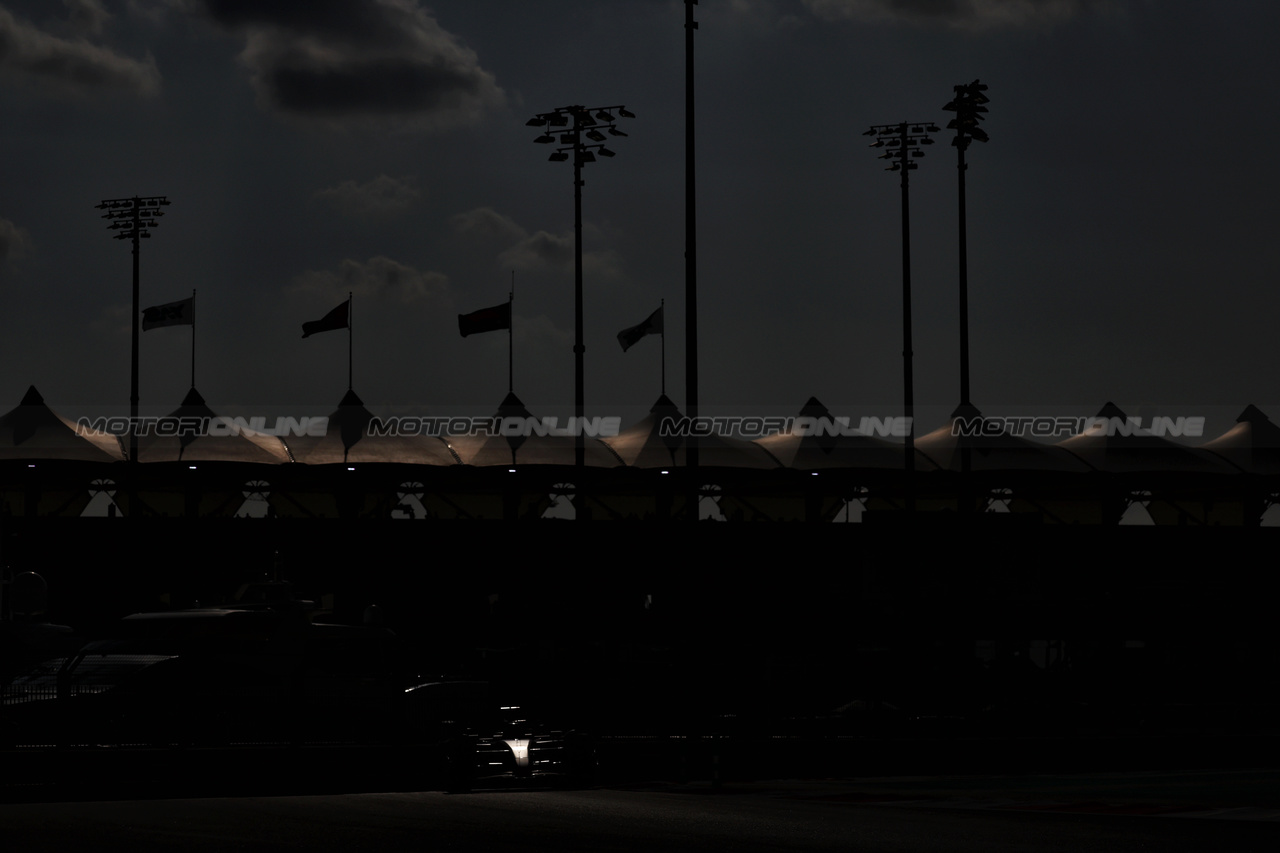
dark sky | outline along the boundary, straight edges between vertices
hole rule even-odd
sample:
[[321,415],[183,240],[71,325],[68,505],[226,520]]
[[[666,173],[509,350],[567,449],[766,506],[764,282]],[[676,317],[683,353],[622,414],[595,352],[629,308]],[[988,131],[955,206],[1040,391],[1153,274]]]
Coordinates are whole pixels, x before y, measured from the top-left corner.
[[[456,315],[504,301],[515,270],[516,391],[537,415],[570,415],[573,401],[572,166],[550,162],[527,118],[567,104],[624,104],[635,113],[612,158],[587,166],[583,188],[588,414],[637,419],[659,394],[659,339],[647,338],[623,354],[614,337],[667,301],[667,391],[684,405],[684,7],[677,0],[314,0],[0,0],[0,411],[14,406],[30,383],[72,418],[128,405],[131,254],[93,207],[101,198],[166,194],[173,204],[142,250],[142,306],[198,295],[197,386],[216,411],[274,416],[327,415],[346,391],[346,333],[301,338],[301,323],[319,318],[354,291],[355,388],[372,410],[489,414],[506,392],[506,335],[458,336]],[[970,148],[968,173],[973,400],[987,413],[1093,414],[1110,399],[1132,414],[1205,416],[1216,435],[1251,401],[1280,418],[1278,181],[1275,41],[1280,4],[1181,0],[706,0],[697,7],[701,396],[706,412],[795,413],[810,395],[850,417],[899,415],[902,395],[899,182],[861,136],[870,124],[946,120],[953,85],[979,78],[990,85],[989,142]],[[956,157],[945,129],[911,180],[917,435],[939,424],[958,400]],[[190,330],[166,327],[142,336],[142,404],[155,414],[175,408],[188,387]]]

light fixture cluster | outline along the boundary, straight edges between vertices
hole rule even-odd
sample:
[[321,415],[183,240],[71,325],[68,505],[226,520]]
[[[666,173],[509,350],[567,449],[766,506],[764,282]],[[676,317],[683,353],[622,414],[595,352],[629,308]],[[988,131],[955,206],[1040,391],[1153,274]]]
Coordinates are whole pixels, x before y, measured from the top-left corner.
[[953,86],[955,98],[941,108],[946,111],[955,112],[957,116],[946,127],[957,130],[952,145],[964,150],[972,140],[987,142],[989,138],[985,131],[977,124],[983,119],[982,113],[988,112],[986,105],[990,101],[983,93],[989,87],[976,79],[972,83]]
[[924,156],[922,146],[934,144],[929,134],[939,132],[940,128],[931,123],[903,123],[898,124],[874,125],[862,135],[878,137],[870,147],[886,149],[878,158],[893,161],[885,170],[890,171],[914,170],[919,166],[913,161]]
[[617,154],[604,144],[609,136],[624,137],[629,135],[616,126],[617,118],[635,118],[634,114],[621,105],[591,108],[575,105],[559,108],[551,112],[538,114],[526,122],[527,126],[544,128],[544,133],[533,141],[540,144],[557,143],[561,146],[550,155],[549,160],[555,162],[568,161],[571,151],[576,155],[575,166],[596,161],[596,153],[605,157],[612,157]]
[[147,229],[158,226],[157,219],[165,214],[161,207],[171,204],[165,196],[156,197],[139,197],[104,200],[94,207],[107,211],[101,218],[112,220],[109,229],[117,232],[112,236],[116,239],[126,239],[149,238],[150,234]]

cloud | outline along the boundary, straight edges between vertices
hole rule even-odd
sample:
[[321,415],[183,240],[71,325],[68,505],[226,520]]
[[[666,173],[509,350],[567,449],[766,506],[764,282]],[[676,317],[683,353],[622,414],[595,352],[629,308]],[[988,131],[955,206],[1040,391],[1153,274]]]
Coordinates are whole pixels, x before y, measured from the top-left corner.
[[[480,208],[453,216],[455,232],[479,246],[506,246],[497,253],[499,267],[525,271],[537,269],[571,269],[574,263],[574,236],[572,232],[557,235],[545,231],[529,232],[510,218],[487,208]],[[606,249],[584,252],[583,261],[584,270],[594,275],[612,277],[619,273],[619,260],[614,252]],[[598,231],[587,226],[584,239],[593,243],[602,239]]]
[[513,330],[514,342],[518,348],[535,347],[541,350],[568,350],[574,345],[574,334],[569,330],[560,328],[544,314],[531,317],[527,317],[517,312]]
[[[160,90],[160,75],[152,57],[139,61],[114,52],[108,48],[92,43],[82,36],[64,38],[17,19],[6,9],[0,7],[0,74],[12,72],[42,80],[73,91],[118,90],[140,95],[153,95]],[[94,2],[71,3],[73,22],[82,32],[102,24],[104,11]]]
[[127,337],[132,332],[132,313],[131,306],[125,305],[111,305],[103,308],[98,315],[90,321],[90,328],[99,335],[117,338]]
[[325,302],[341,302],[350,292],[357,296],[378,298],[385,296],[406,304],[445,296],[449,282],[445,274],[429,271],[420,271],[383,256],[376,256],[363,263],[349,258],[341,261],[337,270],[305,272],[296,279],[293,290],[313,293],[324,298]]
[[456,234],[471,242],[483,245],[508,245],[526,237],[526,231],[509,217],[498,213],[490,208],[483,207],[452,216],[452,220]]
[[421,193],[412,185],[412,178],[393,178],[383,174],[363,184],[358,184],[353,180],[344,181],[337,185],[316,192],[315,197],[329,202],[337,209],[352,216],[383,215],[397,214],[406,210],[421,197]]
[[19,227],[7,219],[0,219],[0,261],[8,261],[19,260],[26,256],[31,251],[32,245],[29,233],[24,229]]
[[291,0],[199,0],[207,17],[221,26],[245,33],[246,45],[239,59],[249,70],[261,104],[287,115],[330,121],[354,119],[395,119],[436,127],[468,123],[505,99],[491,74],[480,67],[477,56],[413,0],[314,0],[305,4]]
[[75,33],[86,38],[100,38],[103,34],[108,20],[112,17],[99,0],[64,0],[68,13],[70,29]]
[[979,30],[1000,27],[1054,24],[1072,17],[1085,8],[1103,5],[1110,0],[803,0],[805,6],[818,17],[830,21],[842,19],[869,22],[905,22],[919,24],[938,24],[964,29]]
[[527,235],[514,245],[503,251],[498,259],[501,265],[524,270],[546,267],[555,268],[566,268],[574,262],[574,239],[572,234],[554,235],[543,230]]

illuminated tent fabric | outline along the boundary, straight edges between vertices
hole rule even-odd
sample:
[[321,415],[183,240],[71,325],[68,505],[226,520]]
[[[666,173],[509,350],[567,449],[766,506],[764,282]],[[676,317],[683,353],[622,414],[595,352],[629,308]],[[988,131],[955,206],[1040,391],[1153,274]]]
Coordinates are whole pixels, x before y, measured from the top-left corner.
[[75,423],[51,410],[34,386],[30,386],[19,406],[0,417],[0,460],[62,460],[107,463],[124,460],[124,455],[116,437],[107,433],[78,428]]
[[[773,521],[832,520],[847,510],[848,501],[874,493],[882,507],[893,503],[886,496],[895,489],[889,484],[898,480],[905,463],[904,445],[848,429],[847,421],[839,421],[816,397],[811,397],[801,409],[791,431],[764,436],[753,441],[781,466],[799,472],[823,472],[822,480],[793,481],[790,489],[775,488],[767,492],[747,493],[744,489],[722,496],[720,502],[723,513],[729,520],[768,520]],[[916,451],[916,469],[934,467]]]
[[[1135,430],[1126,435],[1119,427],[1128,423],[1127,415],[1109,401],[1096,416],[1108,423],[1095,423],[1083,432],[1057,443],[1097,471],[1116,479],[1110,490],[1098,487],[1099,500],[1106,506],[1118,507],[1140,500],[1155,524],[1242,525],[1246,518],[1245,503],[1239,489],[1240,469],[1210,451],[1180,444],[1162,436]],[[1103,523],[1111,523],[1120,517],[1113,508],[1104,512]]]
[[1219,437],[1198,446],[1222,458],[1246,473],[1270,476],[1280,475],[1280,428],[1273,424],[1262,411],[1250,403],[1237,419],[1236,425]]
[[[699,487],[718,486],[717,506],[723,514],[734,510],[750,499],[742,487],[742,481],[755,479],[754,472],[780,470],[779,462],[753,441],[716,435],[692,437],[661,434],[663,420],[679,421],[682,416],[675,404],[665,395],[661,395],[643,420],[604,441],[629,468],[650,470],[656,473],[685,465],[689,442],[698,442]],[[624,495],[619,488],[611,497],[602,500],[615,514],[643,518],[651,514],[679,516],[687,510],[688,495],[685,489],[659,490],[659,482],[639,482],[635,491]],[[658,506],[656,496],[665,502],[665,511]]]
[[971,406],[964,409],[957,409],[946,424],[915,440],[915,448],[928,459],[935,470],[962,472],[964,451],[968,449],[970,470],[977,472],[1046,472],[1083,474],[1091,470],[1087,464],[1061,447],[1034,441],[1002,430],[999,434],[956,435],[956,423],[983,417],[978,409]]
[[[444,441],[462,464],[480,467],[522,465],[547,465],[576,466],[576,437],[571,435],[539,435],[535,433],[528,435],[509,435],[447,436]],[[618,465],[618,460],[600,438],[586,434],[584,438],[584,462],[587,467],[612,467]],[[508,393],[495,414],[495,420],[512,419],[525,422],[535,418],[514,393]]]
[[370,435],[369,428],[375,416],[367,409],[354,391],[349,390],[342,399],[337,410],[329,415],[326,434],[322,436],[285,436],[284,441],[295,462],[310,465],[376,463],[444,466],[458,464],[442,440],[434,436],[412,435]]
[[[1065,449],[1095,470],[1116,474],[1235,474],[1237,469],[1213,453],[1177,443],[1165,437],[1138,430],[1126,435],[1123,430],[1107,428],[1096,422],[1083,432],[1057,443],[1058,447]],[[1112,424],[1127,424],[1127,415],[1109,401],[1096,416]]]
[[[1062,448],[1011,434],[1003,428],[995,434],[979,429],[979,435],[957,435],[957,425],[963,428],[982,418],[981,411],[971,405],[958,408],[944,425],[916,439],[915,448],[928,459],[932,470],[952,475],[963,474],[966,449],[972,479],[970,496],[975,508],[984,510],[990,497],[998,496],[1012,513],[1027,513],[1055,523],[1101,523],[1105,514],[1101,503],[1090,491],[1091,482],[1085,478],[1093,471],[1088,465]],[[964,481],[958,481],[941,495],[928,493],[917,502],[927,507],[959,509],[959,489]]]
[[141,467],[134,471],[135,487],[116,492],[115,502],[126,516],[137,514],[174,517],[232,517],[245,502],[247,482],[260,483],[262,477],[275,477],[259,471],[266,466],[277,466],[290,461],[289,453],[280,438],[242,428],[233,430],[223,428],[230,420],[216,415],[193,386],[177,409],[167,416],[166,420],[197,422],[200,428],[188,434],[160,434],[156,427],[138,438],[138,457]]
[[[143,463],[170,462],[201,462],[210,461],[267,464],[280,464],[290,461],[288,450],[279,437],[259,433],[241,428],[228,435],[149,435],[139,437],[138,460]],[[175,419],[196,419],[219,424],[227,422],[210,409],[194,387],[189,390],[180,407],[167,417]]]
[[456,466],[457,461],[443,442],[435,436],[370,434],[370,428],[375,418],[352,389],[347,391],[336,410],[330,414],[325,435],[284,436],[285,443],[298,466],[286,466],[280,475],[285,485],[272,489],[267,501],[277,515],[288,517],[333,518],[389,518],[398,503],[397,493],[405,482],[418,476],[409,466]]
[[682,416],[675,404],[662,394],[651,409],[648,416],[615,436],[602,439],[626,466],[641,468],[664,468],[684,465],[688,441],[696,441],[699,453],[699,466],[705,468],[734,468],[766,470],[780,468],[780,463],[756,442],[717,435],[687,438],[661,435],[661,423],[665,419],[679,420]]
[[18,406],[0,417],[0,513],[15,516],[79,516],[91,500],[90,483],[110,469],[111,464],[124,459],[118,440],[113,435],[80,428],[73,422],[50,409],[34,386],[30,386]]
[[[904,445],[863,434],[832,434],[821,426],[827,423],[839,427],[840,423],[820,401],[812,396],[801,409],[798,419],[812,419],[812,423],[806,423],[804,430],[799,423],[790,432],[773,434],[754,441],[783,467],[807,471],[835,468],[901,470],[904,466]],[[917,449],[917,467],[922,461]]]

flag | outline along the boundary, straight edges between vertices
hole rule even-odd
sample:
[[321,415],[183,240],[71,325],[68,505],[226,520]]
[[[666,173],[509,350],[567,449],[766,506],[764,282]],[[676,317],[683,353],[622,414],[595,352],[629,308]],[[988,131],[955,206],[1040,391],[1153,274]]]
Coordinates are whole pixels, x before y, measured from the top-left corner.
[[474,334],[511,328],[511,303],[507,302],[496,306],[479,310],[465,315],[458,315],[459,330],[463,337]]
[[617,337],[624,352],[644,337],[651,334],[662,334],[664,330],[663,326],[664,320],[664,310],[662,306],[640,324],[626,329],[618,333]]
[[144,331],[154,328],[177,325],[194,325],[194,296],[180,301],[146,308],[143,312],[142,329]]
[[319,333],[344,328],[349,328],[349,316],[350,300],[344,302],[329,312],[320,320],[303,323],[303,338]]

